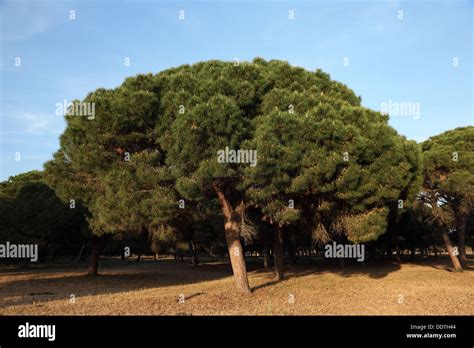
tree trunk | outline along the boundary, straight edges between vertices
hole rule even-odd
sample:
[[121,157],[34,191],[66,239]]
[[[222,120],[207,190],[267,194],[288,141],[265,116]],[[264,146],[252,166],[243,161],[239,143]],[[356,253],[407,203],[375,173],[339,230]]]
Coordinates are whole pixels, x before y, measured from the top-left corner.
[[459,248],[459,257],[461,266],[464,268],[466,267],[467,261],[465,243],[465,233],[467,222],[467,217],[459,214],[456,217],[456,228]]
[[28,258],[24,258],[23,261],[21,268],[29,268],[29,260]]
[[396,252],[395,261],[399,263],[401,262],[401,251],[399,247],[397,245],[396,250]]
[[457,257],[454,253],[453,251],[453,247],[450,239],[446,230],[444,229],[442,232],[442,237],[454,267],[455,271],[461,271],[462,269],[461,265]]
[[238,226],[237,222],[228,221],[225,225],[226,239],[229,254],[237,289],[241,292],[246,293],[250,293],[250,289],[247,276],[246,267],[243,250],[240,240]]
[[274,255],[275,275],[278,281],[279,280],[283,280],[284,276],[284,260],[283,237],[283,232],[282,228],[278,226],[275,233],[274,238]]
[[368,260],[371,262],[375,260],[376,258],[376,249],[375,245],[371,244],[369,244],[368,249]]
[[51,262],[55,263],[56,255],[54,243],[50,243],[50,256]]
[[193,239],[192,243],[194,251],[194,253],[196,261],[196,265],[199,265],[199,262],[197,248],[196,243]]
[[435,213],[439,227],[441,232],[442,238],[444,242],[451,260],[453,264],[455,271],[462,271],[462,267],[457,257],[454,253],[452,244],[448,234],[447,226],[443,218],[443,215],[436,201],[431,204],[432,208]]
[[233,209],[225,194],[218,183],[214,183],[213,187],[218,197],[224,218],[224,224],[226,241],[232,269],[237,290],[243,293],[251,293],[248,281],[245,260],[242,246],[240,240],[239,226],[238,219],[240,214],[243,213],[244,206],[242,202],[237,209]]
[[289,261],[290,265],[295,265],[296,263],[297,255],[296,246],[294,242],[293,241],[289,243],[288,242],[288,247]]
[[141,258],[141,254],[138,254],[136,261],[138,263],[139,262]]
[[413,247],[411,247],[410,250],[410,260],[413,262],[415,259],[416,249]]
[[198,259],[195,248],[191,240],[189,240],[188,243],[190,251],[192,255],[192,262],[194,266],[198,266]]
[[344,268],[345,264],[345,262],[344,258],[339,258],[337,259],[338,265],[340,268]]
[[264,268],[267,269],[269,268],[269,251],[267,246],[266,245],[263,251],[263,254]]
[[87,242],[83,241],[78,256],[76,260],[76,263],[79,263],[83,258],[84,250],[85,252],[86,243]]
[[98,274],[98,270],[100,251],[100,238],[98,237],[92,237],[91,242],[92,246],[89,264],[88,275],[92,275],[94,276]]

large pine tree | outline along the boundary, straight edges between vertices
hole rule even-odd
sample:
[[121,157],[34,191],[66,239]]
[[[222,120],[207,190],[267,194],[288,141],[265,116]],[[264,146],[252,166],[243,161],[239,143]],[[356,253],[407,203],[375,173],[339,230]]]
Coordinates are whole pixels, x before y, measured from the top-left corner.
[[[310,223],[321,239],[333,230],[341,230],[353,241],[362,242],[374,239],[384,232],[388,211],[399,199],[406,200],[412,197],[419,168],[419,154],[415,145],[401,137],[386,124],[388,118],[360,106],[360,98],[348,88],[321,71],[311,72],[279,60],[268,61],[258,58],[251,62],[234,63],[217,61],[209,61],[166,70],[155,75],[141,75],[126,80],[120,87],[110,90],[100,89],[87,96],[83,102],[95,103],[95,119],[67,115],[67,128],[61,138],[61,149],[46,167],[49,179],[63,194],[83,201],[91,213],[91,225],[96,235],[134,231],[178,230],[205,217],[197,213],[186,220],[177,200],[184,199],[191,209],[219,207],[214,213],[223,215],[226,242],[238,291],[250,292],[241,238],[252,234],[251,228],[245,228],[245,212],[249,205],[261,209],[265,219],[279,230],[287,225],[303,221]],[[257,151],[256,163],[221,163],[219,153],[227,149]],[[277,233],[276,245],[281,259],[282,235]],[[289,208],[288,199],[294,199],[295,208]]]

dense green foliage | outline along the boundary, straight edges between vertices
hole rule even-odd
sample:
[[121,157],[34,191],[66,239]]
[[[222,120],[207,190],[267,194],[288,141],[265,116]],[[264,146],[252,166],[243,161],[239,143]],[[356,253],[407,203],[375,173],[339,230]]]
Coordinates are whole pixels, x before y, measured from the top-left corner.
[[[87,221],[93,236],[113,235],[115,240],[147,240],[154,252],[175,252],[187,247],[194,256],[199,251],[220,252],[225,239],[235,274],[246,274],[243,253],[233,255],[234,250],[268,249],[276,231],[283,231],[288,253],[293,255],[299,247],[312,248],[314,242],[322,244],[334,239],[357,243],[378,242],[384,246],[422,247],[441,242],[429,218],[431,210],[413,204],[423,182],[424,198],[433,193],[451,210],[455,222],[456,214],[469,217],[472,212],[473,186],[473,127],[458,129],[430,139],[423,144],[424,166],[420,146],[400,135],[388,125],[388,116],[361,106],[361,99],[355,93],[320,70],[311,72],[279,60],[267,61],[257,58],[252,62],[236,64],[228,62],[208,61],[126,79],[122,85],[113,89],[97,89],[80,102],[95,104],[96,113],[94,119],[66,115],[67,127],[60,139],[60,148],[52,160],[45,164],[44,180],[58,196],[46,206],[33,200],[50,195],[40,173],[28,173],[29,185],[18,184],[16,178],[2,184],[1,206],[10,211],[20,198],[45,210],[28,212],[44,219],[54,219],[49,215],[72,200],[87,208]],[[221,161],[218,153],[227,150],[255,151],[254,162]],[[2,220],[5,226],[13,226],[8,213]],[[245,291],[245,277],[240,277],[241,289]],[[458,153],[459,161],[450,160],[454,152]],[[59,232],[67,227],[54,227]]]
[[69,204],[61,201],[50,187],[44,183],[42,173],[37,171],[33,171],[11,177],[0,184],[0,239],[14,243],[33,243],[38,244],[42,251],[42,257],[48,256],[54,258],[55,252],[64,255],[70,252],[75,252],[75,244],[80,243],[83,237],[90,233],[86,221],[86,210],[80,206],[71,208]]
[[465,265],[466,261],[465,241],[469,217],[473,215],[474,209],[474,127],[463,127],[448,131],[429,139],[422,144],[424,163],[424,173],[423,190],[421,199],[431,207],[432,216],[440,228],[445,231],[455,228],[460,250],[461,267]]

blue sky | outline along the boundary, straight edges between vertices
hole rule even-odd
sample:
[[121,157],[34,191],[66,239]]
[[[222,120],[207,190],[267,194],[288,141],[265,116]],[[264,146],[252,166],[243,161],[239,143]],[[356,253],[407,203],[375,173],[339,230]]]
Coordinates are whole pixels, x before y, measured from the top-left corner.
[[[267,59],[282,59],[311,70],[321,68],[333,78],[346,84],[362,97],[363,105],[380,111],[382,103],[417,103],[419,115],[391,115],[389,123],[408,138],[420,141],[449,129],[473,124],[473,1],[450,0],[446,1],[243,1],[61,1],[33,0],[0,1],[1,37],[0,154],[0,180],[33,169],[40,169],[58,148],[58,138],[65,126],[63,119],[55,114],[57,103],[85,97],[87,93],[100,87],[117,87],[127,76],[150,72],[155,73],[167,68],[210,59],[233,60],[250,60],[257,56]],[[131,65],[126,67],[123,60],[128,57]],[[21,58],[21,66],[15,66],[16,58]],[[75,11],[75,19],[70,20],[71,10]],[[16,152],[22,155],[18,162],[15,157]],[[184,19],[179,18],[180,10],[184,11]],[[295,18],[289,19],[291,10]]]

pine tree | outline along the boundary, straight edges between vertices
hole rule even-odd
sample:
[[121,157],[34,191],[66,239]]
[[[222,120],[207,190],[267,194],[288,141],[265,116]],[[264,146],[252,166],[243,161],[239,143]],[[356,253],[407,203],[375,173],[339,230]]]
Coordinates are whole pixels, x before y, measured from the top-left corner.
[[[191,238],[185,226],[196,226],[218,214],[222,215],[226,241],[237,289],[242,292],[250,292],[241,238],[251,240],[256,230],[247,222],[246,211],[249,207],[261,209],[265,219],[276,227],[277,260],[281,267],[283,230],[292,225],[308,225],[320,241],[339,231],[356,243],[375,239],[384,232],[388,213],[399,200],[410,200],[414,195],[419,169],[419,152],[416,145],[399,136],[387,123],[387,117],[361,107],[359,98],[348,88],[320,70],[313,73],[277,60],[267,62],[257,57],[253,62],[234,63],[217,61],[210,61],[169,69],[154,75],[141,75],[128,79],[117,89],[97,89],[82,101],[95,104],[96,116],[92,119],[70,115],[66,117],[67,127],[61,138],[61,148],[46,168],[50,182],[62,195],[75,197],[87,207],[91,215],[89,219],[94,235],[133,233],[168,236],[177,241]],[[238,161],[221,153],[240,150],[255,155],[253,160]],[[178,204],[183,199],[187,209],[181,209]]]
[[292,84],[287,80],[288,89],[275,89],[265,95],[252,144],[257,150],[259,158],[257,167],[247,169],[248,197],[261,208],[268,221],[275,226],[275,261],[277,278],[282,279],[283,253],[281,245],[285,226],[296,225],[305,226],[316,242],[324,243],[342,235],[353,242],[367,242],[375,240],[386,231],[388,211],[397,209],[400,201],[406,205],[413,201],[419,188],[421,176],[421,154],[417,144],[399,135],[389,126],[387,117],[363,107],[355,96],[347,97],[347,90],[342,86],[329,80],[329,76],[320,74],[322,81],[308,79]]
[[39,171],[32,171],[11,177],[7,180],[0,183],[0,234],[1,240],[7,240],[13,243],[19,243],[38,244],[41,258],[43,260],[48,252],[54,261],[56,252],[70,242],[74,241],[78,242],[83,235],[87,235],[86,212],[80,205],[72,209],[67,202],[62,202],[51,188],[44,181],[43,173]]
[[[466,264],[466,257],[465,242],[467,221],[474,208],[474,126],[457,128],[430,138],[422,144],[424,165],[424,172],[423,191],[421,197],[422,201],[429,204],[434,219],[442,231],[442,236],[455,269],[460,271]],[[448,234],[449,230],[456,230],[459,247],[460,262],[453,250],[452,242]]]

